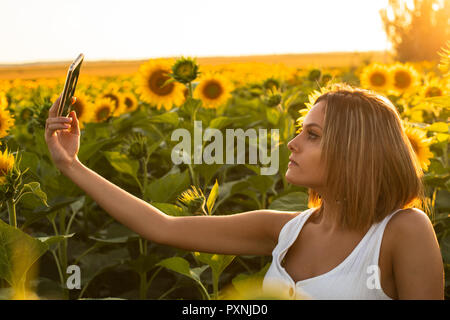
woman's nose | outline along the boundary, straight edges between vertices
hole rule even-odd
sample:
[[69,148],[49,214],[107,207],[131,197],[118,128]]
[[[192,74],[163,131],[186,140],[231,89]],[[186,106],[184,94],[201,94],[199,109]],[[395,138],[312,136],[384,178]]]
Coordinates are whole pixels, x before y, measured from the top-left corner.
[[288,142],[287,146],[288,148],[291,152],[298,151],[297,141],[296,140],[297,136],[295,137],[291,140]]

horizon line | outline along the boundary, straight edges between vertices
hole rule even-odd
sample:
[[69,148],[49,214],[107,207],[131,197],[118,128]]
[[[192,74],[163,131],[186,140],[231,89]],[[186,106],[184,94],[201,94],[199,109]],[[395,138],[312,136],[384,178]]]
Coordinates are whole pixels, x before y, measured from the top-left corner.
[[[382,50],[368,50],[360,51],[356,50],[342,51],[325,51],[309,52],[287,53],[272,53],[253,54],[231,55],[180,55],[162,56],[158,56],[143,58],[117,59],[103,58],[87,60],[85,56],[85,63],[96,62],[105,62],[144,61],[154,59],[165,58],[170,59],[183,57],[198,58],[229,58],[252,57],[275,56],[304,55],[348,54],[351,53],[359,54],[370,53],[383,53],[387,54],[392,52],[389,50],[386,49]],[[24,66],[44,64],[66,64],[72,61],[68,59],[54,60],[47,60],[29,60],[14,62],[6,62],[0,61],[0,67],[15,66]]]

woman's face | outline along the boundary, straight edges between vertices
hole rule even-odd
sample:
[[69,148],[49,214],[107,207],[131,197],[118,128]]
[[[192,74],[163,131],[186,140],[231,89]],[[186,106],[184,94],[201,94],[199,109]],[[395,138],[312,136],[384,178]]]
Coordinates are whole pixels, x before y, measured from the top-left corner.
[[322,136],[322,131],[324,120],[324,111],[325,101],[322,100],[311,108],[304,120],[302,131],[287,144],[288,147],[291,152],[290,160],[287,171],[285,176],[288,182],[296,185],[310,188],[320,193],[325,184],[325,169],[324,164],[320,163],[320,158],[321,152],[320,147],[320,143]]

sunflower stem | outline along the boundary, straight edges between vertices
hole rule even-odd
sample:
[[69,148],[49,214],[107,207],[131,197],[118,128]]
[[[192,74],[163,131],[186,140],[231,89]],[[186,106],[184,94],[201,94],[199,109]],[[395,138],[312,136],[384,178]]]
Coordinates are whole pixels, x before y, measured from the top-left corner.
[[193,97],[193,93],[192,82],[189,82],[188,84],[189,96],[192,100]]
[[15,228],[17,228],[17,224],[16,211],[15,203],[13,199],[9,199],[8,201],[7,199],[7,207],[9,215],[9,224]]

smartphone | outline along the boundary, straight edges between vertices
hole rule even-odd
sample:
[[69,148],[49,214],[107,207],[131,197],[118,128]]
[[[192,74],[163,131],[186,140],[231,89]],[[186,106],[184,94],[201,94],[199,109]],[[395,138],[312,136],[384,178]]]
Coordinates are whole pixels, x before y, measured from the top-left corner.
[[74,95],[82,63],[85,55],[81,53],[73,62],[70,66],[67,75],[57,114],[59,116],[68,116],[70,112],[72,98]]

